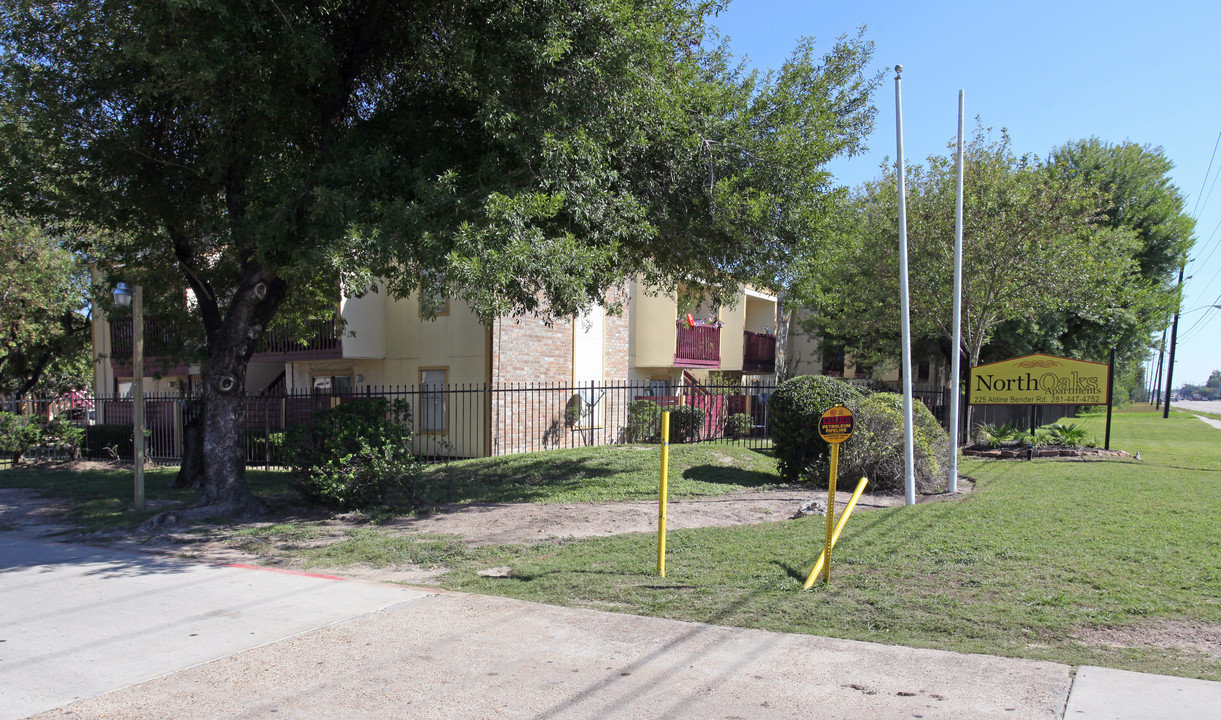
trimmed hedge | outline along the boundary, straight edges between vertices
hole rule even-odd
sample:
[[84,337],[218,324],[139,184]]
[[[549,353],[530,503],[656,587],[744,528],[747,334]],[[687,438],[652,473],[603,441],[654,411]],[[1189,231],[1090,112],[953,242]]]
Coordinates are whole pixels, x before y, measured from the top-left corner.
[[818,434],[818,421],[823,412],[838,403],[853,408],[862,395],[855,387],[837,379],[821,376],[797,376],[779,385],[771,396],[769,404],[772,415],[772,438],[779,473],[783,481],[791,483],[802,481],[819,482],[826,483],[826,472],[819,473],[819,460],[828,457],[829,446]]
[[[905,490],[903,395],[883,392],[861,397],[852,408],[855,416],[854,434],[842,447],[839,465],[840,479],[853,482],[862,476],[869,477],[871,488],[877,491],[898,493]],[[950,445],[948,435],[922,401],[913,400],[913,439],[915,488],[917,493],[931,493],[944,488],[946,479],[942,459],[947,457]]]

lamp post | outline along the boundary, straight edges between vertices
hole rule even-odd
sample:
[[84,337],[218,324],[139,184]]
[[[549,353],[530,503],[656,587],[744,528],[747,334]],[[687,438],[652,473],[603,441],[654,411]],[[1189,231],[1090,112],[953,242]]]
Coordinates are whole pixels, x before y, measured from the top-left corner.
[[133,451],[134,473],[134,502],[136,509],[143,510],[145,506],[144,479],[144,431],[145,427],[143,381],[143,316],[142,287],[137,285],[132,289],[120,281],[116,287],[113,294],[116,305],[123,307],[132,306],[133,340]]

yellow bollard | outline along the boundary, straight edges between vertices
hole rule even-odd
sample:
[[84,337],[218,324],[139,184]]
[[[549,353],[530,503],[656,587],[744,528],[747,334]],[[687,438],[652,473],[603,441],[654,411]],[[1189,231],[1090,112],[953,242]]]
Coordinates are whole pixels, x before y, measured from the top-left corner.
[[[863,491],[867,485],[868,481],[866,477],[862,477],[850,500],[840,518],[830,539],[830,544],[832,548],[837,541]],[[824,566],[825,559],[829,556],[825,548],[803,586],[803,589],[810,589]],[[831,517],[830,504],[828,510],[828,525]]]
[[657,568],[660,576],[665,578],[666,530],[666,521],[668,486],[668,462],[669,424],[670,412],[664,410],[661,421],[661,451],[659,503],[658,542],[658,551]]
[[823,553],[827,560],[824,566],[824,581],[830,583],[830,559],[834,544],[832,524],[835,512],[835,497],[837,486],[839,443],[831,444],[830,473],[828,489],[825,541]]

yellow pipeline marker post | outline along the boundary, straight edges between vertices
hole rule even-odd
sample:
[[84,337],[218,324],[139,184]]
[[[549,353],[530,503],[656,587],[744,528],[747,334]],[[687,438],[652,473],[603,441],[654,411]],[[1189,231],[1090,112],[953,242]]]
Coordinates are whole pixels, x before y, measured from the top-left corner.
[[851,436],[854,425],[854,417],[850,410],[838,403],[823,413],[819,420],[819,432],[821,437],[831,445],[831,459],[827,506],[825,541],[823,554],[826,559],[823,570],[825,582],[830,582],[831,555],[833,546],[833,525],[835,510],[835,498],[838,469],[839,446]]
[[668,461],[669,427],[670,412],[663,411],[661,421],[661,455],[659,497],[658,546],[657,569],[660,576],[665,578],[666,540],[666,522],[668,487]]
[[[850,500],[835,527],[831,540],[832,548],[837,541],[853,510],[868,482],[867,478],[862,476]],[[823,569],[827,554],[824,548],[824,553],[820,554],[818,560],[803,585],[803,589],[810,589]]]

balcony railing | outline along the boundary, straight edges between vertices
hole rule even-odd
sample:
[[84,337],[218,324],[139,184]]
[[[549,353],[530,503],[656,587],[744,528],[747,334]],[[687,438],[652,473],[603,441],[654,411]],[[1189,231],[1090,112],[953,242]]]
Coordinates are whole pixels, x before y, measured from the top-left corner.
[[[158,318],[154,316],[146,316],[143,323],[144,357],[152,359],[170,355],[176,350],[181,351],[184,344],[180,336]],[[122,365],[130,365],[133,355],[134,342],[132,317],[128,316],[110,320],[111,356],[114,361]]]
[[679,326],[676,331],[675,367],[720,367],[720,328],[708,324],[708,326],[685,327]]
[[775,373],[776,345],[776,335],[744,331],[743,371],[750,373]]
[[[259,343],[253,359],[259,361],[285,361],[303,359],[328,359],[342,357],[342,343],[334,319],[311,321],[310,328],[313,332],[303,340],[292,339],[287,333],[272,328]],[[183,343],[180,335],[155,316],[146,316],[144,322],[144,356],[150,359],[168,356],[182,351]],[[112,359],[119,364],[130,363],[133,349],[132,317],[111,319],[110,326]]]
[[254,359],[263,361],[299,359],[325,359],[342,357],[342,342],[334,319],[310,321],[309,325],[312,332],[303,339],[294,339],[288,334],[274,327],[268,331],[257,347]]

